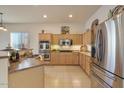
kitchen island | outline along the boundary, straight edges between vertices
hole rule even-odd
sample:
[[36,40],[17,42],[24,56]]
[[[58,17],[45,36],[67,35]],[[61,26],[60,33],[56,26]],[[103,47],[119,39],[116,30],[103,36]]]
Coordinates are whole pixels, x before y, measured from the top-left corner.
[[28,58],[24,59],[19,62],[11,63],[9,69],[9,78],[8,82],[9,82],[8,84],[9,88],[43,88],[44,86],[44,70],[43,68],[44,62],[35,58]]

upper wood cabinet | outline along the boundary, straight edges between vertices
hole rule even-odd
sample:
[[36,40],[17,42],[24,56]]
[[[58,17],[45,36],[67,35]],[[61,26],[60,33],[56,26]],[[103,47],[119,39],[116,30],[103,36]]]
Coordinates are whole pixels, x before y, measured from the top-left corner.
[[62,34],[53,34],[52,37],[52,43],[55,44],[59,44],[59,40],[62,39],[72,39],[73,40],[73,44],[76,45],[81,44],[82,43],[81,39],[82,35],[80,34],[64,34],[66,35]]
[[86,35],[87,40],[87,44],[91,44],[91,31],[89,30]]
[[59,44],[60,35],[58,34],[53,34],[52,37],[52,44]]
[[52,37],[51,39],[52,34],[46,33],[45,34],[39,33],[39,40],[42,41],[50,41],[51,43],[51,41]]
[[82,43],[81,40],[81,34],[73,34],[71,35],[73,42],[73,44],[76,45],[80,45]]
[[83,39],[82,38],[83,43],[82,41],[83,45],[86,45],[91,44],[91,31],[90,30],[88,31],[83,33],[82,37]]

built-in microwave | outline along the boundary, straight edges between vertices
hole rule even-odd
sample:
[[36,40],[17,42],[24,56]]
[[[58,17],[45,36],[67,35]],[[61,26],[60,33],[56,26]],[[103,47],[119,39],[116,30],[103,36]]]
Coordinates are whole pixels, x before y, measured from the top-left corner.
[[59,45],[62,46],[71,46],[72,44],[72,40],[70,39],[60,39],[59,41]]

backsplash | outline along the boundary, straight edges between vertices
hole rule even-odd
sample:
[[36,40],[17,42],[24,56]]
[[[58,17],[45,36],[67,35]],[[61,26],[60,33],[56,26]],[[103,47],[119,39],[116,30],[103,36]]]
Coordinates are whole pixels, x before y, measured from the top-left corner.
[[81,45],[77,45],[67,46],[53,45],[51,45],[51,50],[78,50],[76,51],[80,50]]

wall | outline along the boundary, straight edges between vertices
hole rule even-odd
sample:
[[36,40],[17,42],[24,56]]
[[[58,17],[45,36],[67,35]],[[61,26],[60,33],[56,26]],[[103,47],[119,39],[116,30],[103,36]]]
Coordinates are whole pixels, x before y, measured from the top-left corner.
[[6,32],[1,32],[0,30],[0,49],[1,49],[5,48],[10,41],[10,32],[28,32],[30,36],[30,48],[33,48],[36,53],[38,52],[38,33],[40,33],[43,28],[47,33],[49,33],[60,34],[61,32],[61,26],[66,25],[70,26],[70,33],[81,33],[85,30],[83,30],[84,28],[82,24],[78,23],[65,23],[59,24],[55,23],[57,24],[53,23],[55,24],[7,24],[8,31]]
[[93,20],[98,19],[99,19],[99,21],[100,23],[106,20],[108,17],[107,17],[109,10],[114,8],[116,6],[114,5],[104,5],[100,7],[91,17],[87,20],[85,25],[85,29],[90,28]]

